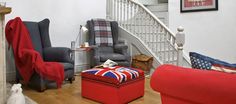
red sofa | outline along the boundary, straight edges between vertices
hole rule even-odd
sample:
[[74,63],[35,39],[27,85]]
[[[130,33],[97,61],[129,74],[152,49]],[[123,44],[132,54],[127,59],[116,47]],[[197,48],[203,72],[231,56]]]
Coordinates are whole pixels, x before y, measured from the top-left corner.
[[161,65],[163,66],[158,67],[152,75],[150,83],[152,88],[156,91],[160,92],[161,96],[162,104],[236,104],[236,74],[232,74],[214,71],[193,69],[189,68],[185,68],[172,65]]

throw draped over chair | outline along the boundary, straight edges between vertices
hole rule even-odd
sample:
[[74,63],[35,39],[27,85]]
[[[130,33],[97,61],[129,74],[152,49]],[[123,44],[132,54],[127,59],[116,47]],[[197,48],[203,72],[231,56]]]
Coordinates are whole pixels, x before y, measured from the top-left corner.
[[[45,19],[39,22],[25,21],[23,22],[28,30],[30,35],[31,40],[35,50],[40,53],[40,54],[44,60],[44,61],[49,62],[58,62],[62,64],[64,68],[64,79],[70,81],[71,84],[74,79],[74,65],[72,61],[70,56],[71,52],[70,48],[60,47],[52,47],[51,44],[49,36],[49,23],[50,23],[49,19]],[[43,91],[47,88],[56,86],[54,81],[45,80],[47,79],[41,77],[38,73],[34,72],[28,84],[31,87],[41,92],[42,91]],[[18,83],[20,79],[21,79],[21,77],[17,69],[16,79]]]
[[[118,30],[118,23],[115,21],[110,21],[111,33],[112,37],[109,38],[112,38],[112,45],[98,45],[96,41],[96,38],[94,26],[94,22],[93,20],[89,20],[88,22],[87,20],[87,27],[89,31],[89,44],[93,46],[92,49],[93,49],[91,57],[91,61],[92,67],[98,65],[102,64],[103,63],[108,59],[112,60],[118,63],[118,65],[123,66],[130,66],[130,62],[131,58],[127,51],[129,46],[125,45],[125,42],[118,39],[119,35]],[[100,33],[99,35],[101,35]]]

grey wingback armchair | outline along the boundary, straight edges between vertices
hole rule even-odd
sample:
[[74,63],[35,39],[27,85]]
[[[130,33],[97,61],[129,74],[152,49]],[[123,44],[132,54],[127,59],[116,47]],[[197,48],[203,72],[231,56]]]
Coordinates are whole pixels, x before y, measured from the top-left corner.
[[113,46],[97,46],[95,42],[95,35],[93,22],[90,19],[87,23],[86,27],[87,27],[89,31],[88,30],[89,36],[89,44],[92,45],[91,60],[91,65],[92,67],[98,65],[102,64],[103,63],[108,59],[112,60],[118,63],[118,65],[125,66],[130,66],[131,58],[129,53],[128,52],[128,47],[129,46],[125,45],[125,42],[118,39],[118,34],[119,36],[118,29],[118,23],[116,21],[112,21],[110,22],[111,26],[112,35],[113,41]]
[[[39,22],[25,21],[23,22],[27,28],[29,32],[33,45],[35,50],[39,52],[42,57],[43,57],[44,61],[50,61],[57,62],[61,63],[64,67],[64,72],[65,80],[69,80],[71,84],[74,79],[74,65],[72,61],[70,56],[71,52],[70,48],[60,47],[52,47],[51,44],[49,36],[49,23],[50,23],[49,19],[45,19]],[[43,78],[37,73],[35,72],[32,76],[30,80],[28,85],[32,88],[37,90],[40,91],[40,92],[45,90],[46,88],[53,87],[56,85],[53,81],[50,81]],[[16,79],[18,83],[20,79],[21,79],[21,77],[17,69],[16,71]]]

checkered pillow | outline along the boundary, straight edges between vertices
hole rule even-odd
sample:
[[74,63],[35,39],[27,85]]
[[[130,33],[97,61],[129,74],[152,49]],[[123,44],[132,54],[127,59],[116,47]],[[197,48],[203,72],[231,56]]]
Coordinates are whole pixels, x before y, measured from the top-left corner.
[[235,72],[236,74],[236,64],[232,64],[222,61],[218,59],[216,59],[203,55],[200,54],[195,52],[190,52],[189,54],[192,67],[192,68],[199,69],[209,70],[211,69],[219,71],[228,72],[233,73],[231,72]]

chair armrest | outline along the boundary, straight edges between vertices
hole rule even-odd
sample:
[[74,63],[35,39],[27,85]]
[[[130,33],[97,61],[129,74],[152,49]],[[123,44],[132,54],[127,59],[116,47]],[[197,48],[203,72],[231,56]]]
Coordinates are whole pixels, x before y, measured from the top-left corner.
[[98,50],[98,45],[90,45],[91,49],[96,50]]
[[124,44],[115,44],[114,47],[115,50],[123,50],[128,49],[128,46]]
[[162,94],[171,96],[175,98],[183,99],[194,102],[198,103],[207,104],[219,104],[236,103],[236,100],[234,96],[236,93],[236,82],[235,84],[236,79],[236,75],[232,74],[214,71],[196,69],[196,70],[189,68],[185,68],[172,65],[163,65],[159,67],[158,67],[152,75],[150,83],[152,88],[156,91],[160,92]]
[[130,58],[130,60],[127,61],[131,61],[131,56],[129,55],[128,50],[128,46],[124,44],[115,44],[114,46],[114,50],[117,54],[118,53],[125,55],[129,60]]
[[100,60],[100,59],[99,55],[100,57],[99,49],[98,45],[90,45],[92,53],[91,51],[91,54],[93,55],[90,55],[94,57],[90,60],[93,60],[91,63],[92,66],[94,66],[98,64],[99,64]]
[[49,48],[44,48],[43,52],[44,58],[45,61],[49,61],[60,62],[68,62],[72,63],[72,60],[70,56],[71,54],[71,50],[70,48],[62,47],[47,47]]
[[125,44],[127,42],[124,40],[118,40],[118,44]]

